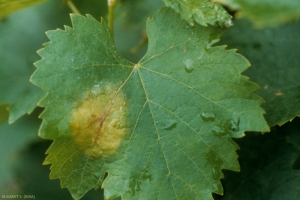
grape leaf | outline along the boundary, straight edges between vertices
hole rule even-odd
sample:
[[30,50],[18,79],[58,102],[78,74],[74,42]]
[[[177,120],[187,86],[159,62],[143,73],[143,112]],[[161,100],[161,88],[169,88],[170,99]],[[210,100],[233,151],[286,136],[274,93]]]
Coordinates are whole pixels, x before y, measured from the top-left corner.
[[46,1],[44,0],[0,0],[0,10],[1,10],[0,14],[0,18],[2,18],[12,13],[13,12],[17,11],[24,8],[37,4]]
[[218,3],[211,2],[210,0],[162,0],[165,2],[166,6],[170,7],[176,11],[177,12],[181,14],[182,18],[186,20],[192,25],[193,25],[195,21],[197,23],[204,26],[207,26],[207,24],[216,25],[226,26],[227,27],[232,25],[231,17],[225,9]]
[[235,10],[240,10],[240,15],[247,17],[253,21],[257,27],[272,26],[276,25],[297,19],[300,19],[300,5],[299,0],[260,0],[214,0],[214,2],[219,2],[224,4]]
[[146,55],[136,64],[130,62],[121,57],[114,46],[107,25],[103,22],[99,23],[90,16],[71,15],[73,28],[67,27],[63,30],[47,31],[50,42],[45,44],[45,48],[37,52],[43,58],[36,63],[37,70],[32,77],[32,82],[49,93],[40,103],[46,109],[40,117],[44,119],[39,134],[44,138],[54,139],[53,143],[47,151],[48,156],[43,164],[52,164],[50,178],[60,178],[62,187],[67,187],[75,199],[80,199],[89,189],[100,187],[107,171],[108,175],[103,184],[106,198],[110,199],[120,195],[125,199],[212,199],[211,192],[222,194],[222,187],[219,179],[223,177],[222,169],[239,170],[235,151],[238,147],[230,137],[242,137],[245,131],[268,131],[269,129],[263,117],[264,111],[258,106],[264,101],[252,93],[259,87],[240,74],[250,65],[247,60],[233,50],[225,50],[225,46],[211,47],[217,41],[223,29],[215,27],[190,26],[169,8],[163,8],[152,19],[147,21],[147,30],[149,37],[149,47]]
[[227,44],[232,48],[238,48],[241,53],[249,59],[253,67],[252,67],[244,73],[254,81],[260,84],[261,88],[257,93],[265,99],[266,103],[262,106],[266,111],[266,120],[270,126],[281,125],[297,116],[300,116],[300,83],[299,79],[300,69],[300,58],[299,56],[300,40],[298,36],[300,31],[300,22],[292,22],[275,28],[257,29],[252,29],[249,20],[237,20],[234,26],[225,33],[222,38],[222,43]]
[[297,127],[297,132],[286,129],[286,126],[291,124],[290,122],[279,128],[273,130],[271,134],[259,135],[250,135],[240,140],[236,140],[241,148],[238,152],[241,169],[240,173],[225,172],[226,179],[222,181],[224,186],[225,194],[221,199],[240,200],[240,199],[247,200],[266,200],[264,199],[273,200],[291,200],[300,199],[300,170],[293,170],[292,167],[294,162],[299,155],[299,146],[290,143],[290,138],[296,139],[300,139],[299,119],[292,123],[294,128]]

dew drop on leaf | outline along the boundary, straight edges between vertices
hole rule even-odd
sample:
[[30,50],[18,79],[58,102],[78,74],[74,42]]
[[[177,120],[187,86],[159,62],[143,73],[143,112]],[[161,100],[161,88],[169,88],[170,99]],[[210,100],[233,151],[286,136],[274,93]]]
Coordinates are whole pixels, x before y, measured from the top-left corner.
[[201,113],[201,118],[205,121],[214,121],[216,116],[215,115],[214,113],[204,112]]
[[192,59],[188,59],[182,62],[185,64],[185,68],[186,72],[190,73],[191,72],[194,70],[194,61]]
[[217,136],[223,136],[227,134],[227,132],[222,128],[218,126],[214,126],[212,129],[212,132]]
[[173,119],[169,120],[164,123],[164,129],[167,130],[171,130],[177,126],[177,121]]

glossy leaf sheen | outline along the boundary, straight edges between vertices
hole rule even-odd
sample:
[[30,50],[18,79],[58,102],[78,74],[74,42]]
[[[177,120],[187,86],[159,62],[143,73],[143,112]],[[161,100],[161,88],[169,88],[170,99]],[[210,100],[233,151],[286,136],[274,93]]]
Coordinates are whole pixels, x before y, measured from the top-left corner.
[[147,21],[147,30],[149,38],[148,52],[139,63],[134,64],[121,57],[113,45],[107,25],[103,22],[100,23],[90,16],[71,15],[73,28],[65,27],[65,31],[61,30],[49,31],[47,34],[50,40],[39,53],[42,58],[36,65],[37,69],[31,80],[49,93],[39,104],[46,108],[42,115],[43,123],[40,132],[41,137],[54,139],[52,146],[48,149],[45,164],[52,164],[50,178],[60,178],[62,186],[68,188],[75,199],[79,199],[89,190],[100,186],[106,172],[109,174],[101,186],[105,188],[105,197],[110,199],[120,195],[125,199],[212,199],[211,192],[222,194],[222,187],[219,179],[223,177],[221,169],[239,170],[236,152],[237,146],[230,137],[242,137],[245,131],[269,131],[263,116],[264,111],[258,106],[262,103],[262,99],[251,93],[259,87],[240,74],[249,64],[247,60],[233,50],[225,50],[225,46],[211,47],[218,39],[223,30],[219,28],[195,26],[191,27],[169,8],[163,8],[152,19]]
[[266,119],[270,126],[281,125],[297,116],[300,116],[300,80],[299,76],[300,72],[300,59],[299,54],[300,44],[300,40],[298,36],[300,31],[300,22],[293,22],[274,28],[257,29],[251,28],[251,24],[246,20],[239,20],[235,22],[235,26],[227,31],[222,38],[222,43],[228,44],[230,48],[238,48],[240,52],[250,60],[252,67],[244,73],[252,80],[260,84],[261,88],[257,93],[264,98],[266,102],[263,106],[266,112]]
[[211,2],[210,0],[162,0],[165,2],[166,6],[170,7],[173,9],[177,12],[181,14],[182,18],[186,20],[192,25],[196,22],[197,23],[206,26],[209,24],[213,25],[230,26],[232,25],[231,18],[231,17],[225,9],[218,3]]
[[256,26],[260,27],[267,26],[272,26],[297,19],[300,19],[300,4],[299,0],[214,0],[214,1],[223,3],[233,9],[239,10],[241,11],[241,15],[250,18],[254,22]]

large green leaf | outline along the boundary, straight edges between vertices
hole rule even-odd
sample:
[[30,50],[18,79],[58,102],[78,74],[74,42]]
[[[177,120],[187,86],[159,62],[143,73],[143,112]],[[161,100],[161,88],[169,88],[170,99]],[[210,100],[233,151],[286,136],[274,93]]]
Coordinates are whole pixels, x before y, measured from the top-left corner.
[[186,20],[192,25],[193,25],[195,21],[197,23],[206,26],[209,24],[213,25],[230,26],[232,25],[231,17],[228,13],[220,4],[212,2],[209,0],[162,0],[165,2],[166,6],[170,7],[173,9],[177,12],[181,14],[182,18]]
[[240,10],[240,14],[251,19],[258,27],[267,26],[273,26],[282,23],[290,21],[296,19],[300,19],[300,4],[299,0],[214,0],[215,2],[219,2],[223,3],[233,9]]
[[264,111],[258,106],[263,102],[261,98],[251,93],[259,87],[240,74],[250,65],[247,60],[233,50],[225,50],[225,46],[211,47],[218,39],[223,30],[219,28],[195,26],[191,27],[170,9],[164,8],[146,23],[149,37],[149,46],[147,54],[136,64],[130,62],[121,57],[114,46],[107,26],[104,22],[100,23],[90,16],[71,15],[73,28],[67,27],[63,30],[48,31],[47,34],[51,42],[45,44],[45,48],[38,52],[42,58],[36,65],[38,69],[32,77],[33,82],[49,93],[39,104],[46,108],[42,115],[43,123],[40,129],[40,137],[54,139],[52,146],[48,149],[45,164],[52,164],[50,178],[60,178],[62,187],[67,187],[75,199],[82,197],[86,191],[100,186],[107,171],[108,175],[103,184],[105,195],[108,199],[121,195],[125,199],[212,199],[211,192],[222,194],[222,188],[219,179],[223,177],[222,169],[239,170],[235,151],[238,147],[230,137],[242,137],[245,131],[269,131],[263,116]]
[[[267,200],[293,200],[300,199],[300,170],[291,169],[295,161],[299,155],[299,147],[289,142],[300,141],[300,129],[299,125],[300,121],[299,119],[294,122],[285,124],[282,128],[275,127],[278,129],[273,131],[269,134],[261,135],[250,135],[240,140],[236,140],[241,148],[238,152],[241,169],[240,173],[225,172],[226,179],[222,181],[224,186],[225,194],[221,199],[228,200]],[[293,125],[293,130],[289,128],[290,125]]]
[[238,48],[240,52],[250,60],[252,67],[244,73],[254,81],[260,84],[261,88],[257,93],[264,98],[266,102],[263,106],[267,114],[266,119],[270,126],[273,126],[277,124],[281,125],[297,116],[300,116],[300,80],[299,76],[300,72],[300,58],[299,54],[300,44],[300,40],[299,36],[300,30],[300,22],[294,22],[274,28],[262,29],[257,30],[252,28],[250,22],[246,20],[239,20],[235,22],[235,26],[227,31],[222,38],[222,43],[228,44],[230,48]]
[[38,3],[44,2],[46,0],[0,0],[0,18],[2,18],[10,14],[15,11],[28,7],[34,5]]

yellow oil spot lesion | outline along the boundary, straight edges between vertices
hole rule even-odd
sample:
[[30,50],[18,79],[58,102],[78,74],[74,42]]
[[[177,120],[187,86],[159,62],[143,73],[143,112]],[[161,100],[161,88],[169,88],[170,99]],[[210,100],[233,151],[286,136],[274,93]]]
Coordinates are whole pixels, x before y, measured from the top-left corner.
[[86,155],[97,158],[109,156],[116,153],[128,130],[127,113],[128,115],[128,103],[125,95],[120,88],[113,84],[108,83],[101,86],[97,85],[87,92],[84,96],[82,100],[75,105],[69,126],[73,141],[77,145],[83,149]]

